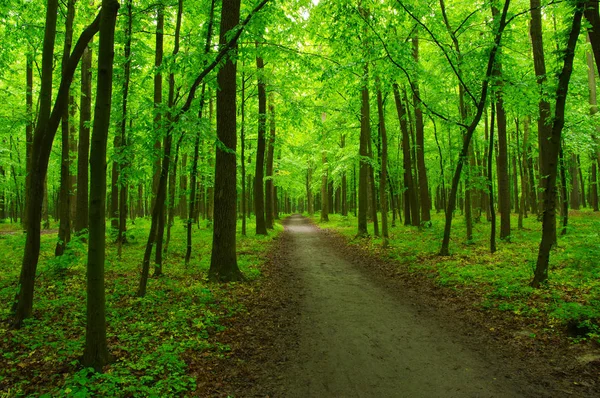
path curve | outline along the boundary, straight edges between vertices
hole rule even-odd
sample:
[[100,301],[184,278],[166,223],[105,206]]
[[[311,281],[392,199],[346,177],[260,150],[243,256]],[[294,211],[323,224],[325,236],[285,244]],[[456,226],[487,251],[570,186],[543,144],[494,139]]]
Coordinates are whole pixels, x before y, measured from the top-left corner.
[[354,266],[337,250],[331,246],[326,236],[301,216],[292,216],[287,222],[286,231],[292,243],[290,249],[290,265],[299,278],[300,310],[298,347],[282,376],[286,396],[291,397],[494,397],[522,397],[527,395],[510,374],[500,371],[502,364],[490,360],[487,354],[484,359],[477,349],[469,348],[468,341],[443,327],[443,323],[427,314],[421,313],[415,303],[403,300],[378,284]]

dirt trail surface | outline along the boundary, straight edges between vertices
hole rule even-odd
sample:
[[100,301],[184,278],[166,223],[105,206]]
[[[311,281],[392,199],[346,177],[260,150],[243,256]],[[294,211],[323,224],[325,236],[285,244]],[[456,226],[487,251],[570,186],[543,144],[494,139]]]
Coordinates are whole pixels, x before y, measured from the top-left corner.
[[498,363],[491,363],[488,354],[484,360],[480,353],[473,350],[459,337],[448,331],[434,319],[425,314],[413,303],[399,299],[367,277],[330,245],[328,240],[303,218],[294,215],[286,227],[292,238],[290,265],[298,270],[302,287],[300,304],[301,314],[298,327],[300,332],[297,356],[290,364],[284,378],[286,396],[293,397],[516,397],[526,395],[510,374],[503,374]]
[[600,361],[579,362],[583,353],[589,352],[590,347],[570,344],[558,335],[550,342],[530,338],[525,325],[509,313],[484,311],[473,304],[479,302],[468,291],[439,288],[425,275],[411,273],[393,262],[348,243],[345,238],[314,226],[301,216],[292,216],[283,222],[287,229],[275,242],[263,268],[261,278],[239,286],[237,299],[246,310],[228,322],[227,329],[215,338],[231,347],[230,353],[222,360],[190,357],[190,367],[197,369],[198,389],[194,395],[205,397],[300,397],[304,398],[387,397],[411,398],[418,397],[600,397]]

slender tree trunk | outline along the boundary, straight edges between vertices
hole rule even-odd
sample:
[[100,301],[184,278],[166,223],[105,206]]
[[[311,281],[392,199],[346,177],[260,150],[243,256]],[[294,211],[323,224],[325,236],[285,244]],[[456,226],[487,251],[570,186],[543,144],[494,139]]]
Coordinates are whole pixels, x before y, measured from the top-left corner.
[[27,194],[27,188],[31,183],[32,154],[33,134],[34,125],[33,104],[33,54],[28,51],[26,62],[26,110],[27,114],[26,135],[26,179],[25,186],[26,190],[25,195],[25,208],[23,220],[23,227],[26,231],[28,227],[27,213],[28,215],[27,205],[30,201],[30,200]]
[[[518,228],[523,230],[523,218],[526,217],[526,212],[527,212],[525,203],[526,193],[526,182],[524,176],[524,169],[523,164],[521,160],[521,154],[525,153],[521,149],[518,124],[517,124],[515,133],[516,137],[516,152],[515,156],[517,159],[519,174],[521,181],[521,185],[520,204],[519,209]],[[516,198],[519,198],[518,194]],[[515,168],[516,171],[516,165]]]
[[[187,236],[187,243],[185,261],[185,266],[189,265],[192,248],[192,227],[194,219],[198,219],[197,210],[199,207],[197,196],[197,184],[198,166],[200,145],[201,131],[198,131],[195,138],[194,152],[190,182],[191,192],[190,190],[189,211],[187,222],[187,228],[186,232]],[[204,51],[206,55],[210,51],[212,38],[212,34],[214,19],[215,0],[211,0],[210,12],[207,26],[206,41]],[[205,98],[206,85],[203,82],[201,92],[198,119],[202,121],[202,114]]]
[[241,107],[240,111],[241,115],[240,138],[241,150],[241,175],[242,195],[241,199],[242,221],[242,235],[247,236],[247,222],[246,217],[248,204],[247,206],[246,167],[245,148],[246,144],[245,139],[245,104],[246,100],[245,87],[246,82],[245,71],[242,71],[241,80],[242,87],[241,88]]
[[258,133],[255,172],[254,195],[256,226],[256,235],[266,235],[267,231],[265,218],[264,183],[263,175],[264,175],[265,142],[266,124],[266,92],[264,78],[264,62],[261,56],[256,58],[258,78]]
[[489,204],[491,219],[490,248],[490,252],[493,254],[496,250],[496,214],[494,206],[493,177],[493,162],[494,140],[495,116],[495,108],[492,103],[491,108],[490,135],[489,140],[487,162],[487,182],[489,193]]
[[120,135],[115,135],[113,142],[113,150],[114,154],[111,171],[111,189],[109,209],[109,216],[111,228],[115,231],[118,231],[119,225],[119,186],[118,182],[119,178],[119,162],[117,161],[118,155],[121,151],[121,139]]
[[555,215],[556,199],[556,181],[558,162],[558,154],[561,143],[561,137],[565,119],[565,109],[569,83],[572,72],[574,56],[581,25],[584,1],[578,1],[569,35],[568,45],[564,53],[564,64],[559,76],[556,97],[555,113],[549,142],[547,146],[549,151],[544,168],[548,173],[546,188],[547,193],[544,197],[544,206],[542,220],[542,236],[533,280],[530,286],[539,287],[548,277],[548,267],[551,248],[555,241],[556,223]]
[[314,201],[311,188],[312,169],[310,167],[307,169],[306,180],[306,189],[307,193],[308,209],[309,216],[313,216],[314,212]]
[[368,237],[367,220],[368,198],[369,159],[368,158],[368,147],[370,139],[370,114],[369,95],[367,83],[368,77],[368,65],[364,65],[364,80],[361,90],[361,125],[359,147],[359,153],[360,157],[359,164],[358,203],[358,228],[357,237]]
[[543,90],[546,82],[546,71],[543,41],[543,35],[541,11],[541,4],[540,0],[530,0],[531,17],[530,30],[530,35],[532,43],[534,65],[539,91],[540,99],[538,105],[538,140],[540,157],[539,161],[540,175],[539,185],[540,187],[540,211],[543,207],[545,193],[549,191],[546,186],[547,178],[549,174],[545,167],[548,163],[544,158],[549,152],[547,147],[551,137],[552,131],[551,111],[549,102],[546,100],[547,96]]
[[[162,275],[163,255],[163,242],[165,225],[167,212],[166,211],[167,187],[171,166],[172,139],[173,135],[175,96],[175,81],[174,72],[169,73],[168,104],[169,108],[168,121],[168,128],[165,135],[163,145],[164,149],[163,154],[162,165],[155,205],[156,211],[153,211],[153,218],[152,223],[157,223],[156,236],[155,266],[154,273],[155,277]],[[183,0],[179,0],[176,21],[173,55],[175,59],[179,51],[179,44],[183,6]],[[150,243],[150,252],[153,246]]]
[[[127,129],[127,120],[128,116],[127,112],[131,66],[131,58],[132,26],[133,21],[132,8],[132,0],[126,0],[127,25],[125,34],[126,40],[124,48],[124,54],[125,60],[122,99],[122,118],[120,126],[120,133],[121,151],[125,150],[128,146]],[[128,179],[125,174],[129,166],[125,156],[121,156],[122,163],[119,164],[121,179],[121,187],[120,191],[118,216],[119,216],[117,241],[118,247],[118,256],[120,257],[122,253],[122,245],[127,242],[126,231],[128,192]]]
[[[348,215],[348,203],[347,198],[348,192],[347,185],[347,174],[345,170],[342,172],[341,185],[341,213],[344,217]],[[346,135],[342,133],[341,140],[341,148],[346,148]]]
[[87,317],[86,342],[81,364],[86,367],[91,367],[99,372],[111,359],[108,349],[106,335],[105,296],[104,277],[105,255],[105,229],[106,167],[106,150],[111,108],[113,69],[114,45],[114,35],[117,13],[119,6],[118,0],[103,0],[100,27],[98,64],[97,95],[91,144],[90,168],[91,178],[89,221],[89,239],[87,265]]
[[559,151],[559,159],[560,187],[561,191],[560,198],[560,213],[562,220],[561,236],[567,234],[568,216],[569,204],[568,199],[567,188],[566,169],[566,165],[564,156],[563,145],[561,141]]
[[273,97],[271,94],[269,106],[270,128],[270,132],[267,143],[266,173],[265,190],[265,218],[266,228],[270,229],[274,229],[274,188],[273,175],[274,147],[276,130],[275,119],[275,108],[273,102]]
[[381,89],[378,89],[377,94],[377,100],[379,124],[379,129],[381,137],[381,162],[380,193],[381,208],[382,228],[382,246],[387,247],[389,243],[388,221],[387,214],[388,208],[386,188],[387,177],[388,148],[386,127]]
[[326,222],[330,220],[328,216],[329,212],[329,208],[328,181],[328,176],[326,152],[322,150],[322,159],[323,169],[321,175],[321,199],[322,203],[321,207],[320,222]]
[[577,159],[577,155],[572,152],[570,161],[571,165],[570,170],[571,180],[571,184],[570,207],[574,210],[579,210],[580,206],[581,200],[580,200],[583,195],[581,195],[579,175],[579,169]]
[[498,30],[495,35],[494,44],[489,55],[486,73],[483,81],[479,100],[476,113],[472,122],[468,127],[464,136],[462,148],[458,158],[454,175],[452,181],[451,191],[448,200],[448,207],[446,213],[445,227],[440,255],[449,255],[449,246],[452,218],[455,207],[458,188],[463,164],[468,154],[469,145],[473,134],[482,116],[486,101],[489,84],[489,80],[492,75],[494,67],[496,55],[498,51],[503,32],[506,25],[506,17],[510,4],[510,0],[506,0],[503,9],[498,26]]
[[[70,147],[69,143],[70,133],[70,111],[67,106],[63,112],[61,123],[62,134],[61,153],[60,192],[59,210],[60,216],[60,221],[58,235],[58,240],[55,250],[55,256],[60,256],[64,253],[66,246],[70,240],[71,229],[70,226],[70,204],[71,196],[69,191],[70,185]],[[67,13],[65,23],[65,38],[62,61],[62,67],[64,71],[70,55],[72,44],[74,13],[75,14],[74,0],[68,0],[67,5]],[[69,96],[70,100],[73,97]]]
[[155,137],[154,146],[154,164],[152,186],[152,193],[151,208],[154,209],[159,184],[161,169],[161,143],[162,121],[162,114],[160,110],[162,102],[162,87],[163,83],[162,74],[162,67],[164,48],[164,9],[162,4],[158,3],[157,8],[157,22],[155,36],[155,56],[154,69],[155,67],[154,84],[153,99],[155,116],[154,117],[154,129],[153,136]]
[[586,208],[586,194],[585,183],[581,166],[580,156],[578,154],[576,157],[576,164],[578,171],[579,182],[580,188],[580,196],[581,204],[580,202],[581,207]]
[[23,320],[31,316],[33,302],[34,284],[40,249],[40,228],[45,182],[52,143],[65,108],[68,103],[70,85],[77,65],[85,48],[99,27],[99,16],[82,32],[72,53],[62,78],[52,111],[51,112],[53,55],[56,29],[57,5],[56,0],[48,0],[47,7],[42,60],[42,75],[40,93],[40,105],[38,119],[33,137],[30,185],[27,188],[27,197],[30,201],[27,206],[27,234],[17,296],[12,309],[14,313],[13,327],[18,328],[22,326]]
[[420,226],[420,216],[417,195],[412,176],[412,169],[410,151],[409,131],[408,131],[406,110],[401,98],[398,85],[394,83],[393,87],[395,100],[402,136],[403,167],[404,169],[404,207],[405,211],[404,224],[407,225]]
[[[419,199],[421,214],[420,220],[425,224],[429,224],[431,219],[430,213],[431,205],[431,200],[429,190],[429,186],[425,162],[424,147],[424,129],[423,116],[421,108],[420,96],[418,80],[414,79],[412,88],[413,94],[413,101],[415,116],[415,129],[416,151],[416,158],[418,171],[419,187]],[[417,65],[419,61],[419,44],[418,35],[414,34],[412,41],[413,57]]]
[[[216,150],[215,181],[215,197],[213,243],[209,273],[209,279],[213,281],[229,282],[243,279],[243,276],[239,270],[236,257],[236,146],[237,142],[236,121],[236,65],[234,57],[230,57],[221,68],[217,75],[217,85],[221,89],[217,91],[217,132],[218,138],[222,145],[218,146]],[[228,33],[239,24],[240,0],[224,0],[221,14],[220,41],[222,45],[226,43]]]

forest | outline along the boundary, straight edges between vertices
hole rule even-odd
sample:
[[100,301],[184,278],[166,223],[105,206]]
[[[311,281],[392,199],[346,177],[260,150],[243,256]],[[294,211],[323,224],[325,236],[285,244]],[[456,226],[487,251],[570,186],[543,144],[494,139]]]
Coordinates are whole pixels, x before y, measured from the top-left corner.
[[[600,125],[596,85],[600,72],[600,14],[594,0],[220,0],[5,0],[0,4],[0,237],[0,397],[107,396],[441,396],[455,388],[459,396],[590,396],[600,393],[600,223],[599,200]],[[411,360],[421,375],[406,376],[403,361]],[[420,355],[397,342],[412,335]],[[443,356],[439,352],[461,352],[465,346],[474,355]],[[514,381],[508,394],[501,375]],[[433,358],[440,371],[423,361]],[[440,336],[427,339],[442,324]],[[486,364],[499,364],[495,374]]]

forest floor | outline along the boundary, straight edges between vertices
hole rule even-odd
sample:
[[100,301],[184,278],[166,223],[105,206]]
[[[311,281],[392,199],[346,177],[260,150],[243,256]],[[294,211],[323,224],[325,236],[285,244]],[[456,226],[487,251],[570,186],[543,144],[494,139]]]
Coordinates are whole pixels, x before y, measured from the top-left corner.
[[311,397],[504,397],[587,397],[600,396],[599,366],[593,344],[570,344],[566,338],[552,340],[531,338],[529,324],[507,312],[476,308],[471,295],[435,285],[430,278],[403,270],[397,263],[355,245],[349,245],[346,239],[333,232],[319,229],[306,218],[293,216],[285,220],[286,229],[277,242],[264,273],[266,286],[260,289],[261,298],[246,304],[248,314],[229,329],[234,335],[231,356],[238,364],[226,387],[234,396]]
[[430,228],[393,227],[390,249],[382,249],[378,238],[354,239],[356,219],[332,215],[330,222],[316,226],[310,219],[292,215],[267,236],[238,235],[238,263],[248,282],[217,285],[206,282],[212,229],[203,223],[193,230],[195,252],[189,267],[184,267],[185,229],[177,223],[162,278],[151,278],[147,298],[134,297],[149,220],[139,220],[128,229],[129,244],[119,260],[115,245],[107,245],[107,293],[109,346],[116,359],[101,375],[80,367],[78,359],[83,349],[85,325],[85,243],[73,240],[66,256],[54,258],[55,235],[42,235],[42,249],[33,318],[20,331],[10,330],[8,305],[14,296],[25,234],[0,234],[0,313],[0,397],[144,396],[255,397],[600,397],[600,351],[593,326],[587,335],[567,336],[569,319],[597,320],[598,301],[597,245],[600,217],[583,212],[572,219],[573,228],[553,254],[551,282],[544,290],[534,291],[526,285],[530,275],[529,261],[538,239],[534,219],[529,219],[526,230],[515,230],[511,242],[500,242],[498,252],[491,257],[485,249],[485,223],[479,223],[475,242],[452,241],[453,255],[444,259],[435,255],[440,227],[438,218]]

